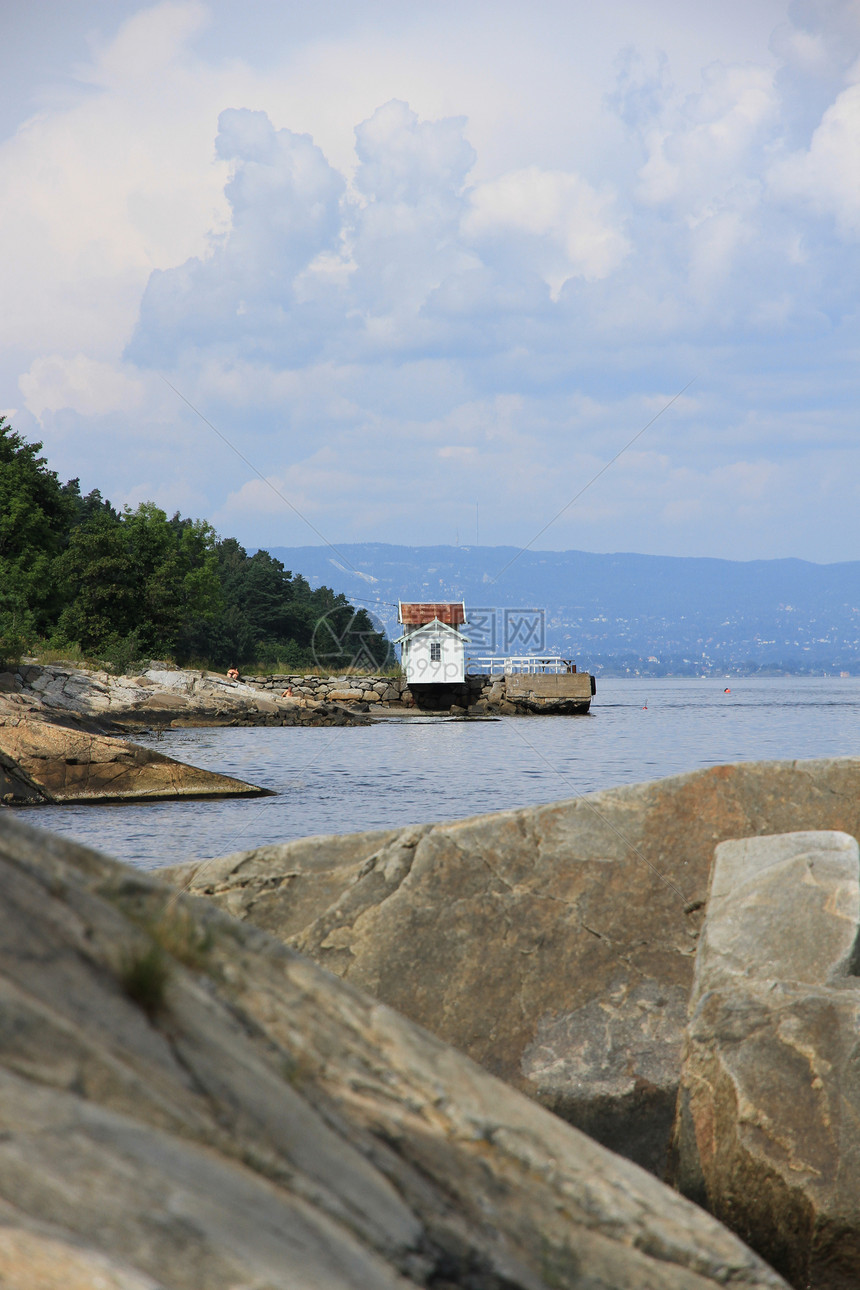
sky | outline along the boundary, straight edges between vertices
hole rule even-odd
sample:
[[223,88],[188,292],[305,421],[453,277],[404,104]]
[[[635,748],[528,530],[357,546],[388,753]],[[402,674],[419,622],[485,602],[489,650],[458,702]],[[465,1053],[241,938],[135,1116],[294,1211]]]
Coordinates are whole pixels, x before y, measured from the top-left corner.
[[42,440],[51,467],[122,506],[152,500],[254,547],[332,542],[501,545],[750,559],[792,556],[823,562],[860,559],[860,0],[533,0],[246,1],[0,0],[4,70],[0,88],[0,410],[25,438]]

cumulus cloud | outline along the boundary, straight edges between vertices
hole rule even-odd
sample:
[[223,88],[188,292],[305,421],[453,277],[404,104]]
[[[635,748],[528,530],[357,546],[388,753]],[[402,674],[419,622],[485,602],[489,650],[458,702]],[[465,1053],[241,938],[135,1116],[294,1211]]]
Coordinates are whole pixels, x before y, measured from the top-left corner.
[[[159,372],[331,535],[428,541],[480,497],[486,540],[526,540],[694,375],[695,400],[681,399],[550,534],[552,543],[740,553],[788,520],[795,461],[824,480],[823,456],[846,451],[858,383],[845,364],[857,345],[853,281],[860,269],[858,18],[855,0],[768,1],[747,18],[742,4],[688,32],[672,4],[609,6],[630,48],[619,53],[613,25],[551,0],[555,31],[577,29],[564,51],[510,5],[488,35],[469,33],[453,8],[432,22],[402,11],[403,31],[330,33],[308,10],[313,39],[298,36],[262,70],[211,44],[219,16],[192,0],[143,8],[95,51],[73,94],[29,120],[0,150],[8,187],[22,197],[1,210],[3,313],[0,370],[47,442],[91,451],[97,484],[131,499],[143,488],[208,513],[251,543],[297,541],[308,536],[236,454],[158,380]],[[833,503],[851,492],[836,473],[821,486]],[[113,434],[124,436],[124,454],[105,451]],[[767,520],[754,540],[756,507]]]
[[578,174],[543,170],[534,166],[477,186],[470,196],[470,208],[464,223],[465,234],[479,247],[486,243],[502,242],[508,254],[532,262],[556,298],[562,286],[571,276],[591,281],[605,277],[619,266],[629,249],[629,243],[621,230],[611,196],[600,194]]
[[355,127],[356,151],[359,163],[355,175],[355,186],[370,202],[415,206],[426,202],[447,206],[456,200],[476,159],[476,154],[464,136],[465,118],[457,117],[434,121],[421,121],[405,102],[394,100],[379,108],[368,120]]
[[730,67],[716,64],[703,70],[701,90],[678,103],[669,101],[658,111],[658,118],[646,134],[648,158],[640,173],[639,195],[643,201],[655,204],[670,202],[692,210],[729,198],[739,176],[759,159],[756,154],[771,138],[768,129],[778,109],[771,70],[762,66]]
[[33,114],[12,137],[0,142],[0,162],[7,198],[0,208],[0,242],[8,250],[0,259],[0,290],[5,306],[0,317],[0,339],[6,349],[74,352],[83,346],[97,357],[117,357],[134,324],[143,289],[154,265],[181,261],[205,247],[210,230],[219,222],[224,175],[211,166],[212,113],[206,110],[212,79],[187,56],[185,42],[206,20],[202,4],[162,4],[134,16],[77,73],[76,89],[58,107]]
[[[301,363],[353,359],[402,361],[462,345],[463,336],[450,334],[450,314],[459,313],[474,333],[468,347],[486,343],[488,316],[545,311],[568,280],[595,281],[616,271],[629,249],[609,191],[599,191],[575,173],[528,168],[470,188],[469,177],[476,158],[463,117],[422,120],[404,101],[392,100],[355,128],[357,167],[349,180],[334,169],[312,139],[275,126],[264,112],[233,108],[221,113],[215,153],[232,166],[225,192],[231,211],[230,229],[214,243],[211,254],[151,275],[127,358],[140,363],[173,367],[185,352],[230,354],[291,367]],[[497,327],[496,349],[507,343]]]
[[860,81],[844,90],[827,110],[813,135],[808,149],[795,153],[773,167],[770,177],[776,195],[785,199],[799,199],[819,214],[832,216],[839,232],[845,238],[855,240],[860,236],[860,143]]
[[27,408],[40,423],[47,413],[70,409],[84,417],[101,416],[114,411],[134,412],[141,407],[144,388],[143,381],[111,364],[91,359],[81,353],[69,358],[60,355],[44,356],[34,361],[27,372],[20,377],[19,384]]
[[241,109],[221,112],[216,147],[218,156],[232,165],[232,173],[225,189],[232,216],[229,231],[217,241],[211,255],[191,258],[176,268],[153,272],[141,302],[140,321],[128,351],[130,359],[173,368],[185,349],[228,344],[240,347],[246,342],[285,362],[304,354],[304,339],[290,323],[289,315],[294,303],[294,279],[315,257],[335,244],[340,230],[339,205],[345,184],[310,138],[285,129],[276,130],[265,113]]
[[351,281],[350,307],[368,320],[365,337],[371,351],[414,346],[416,317],[430,295],[445,279],[473,263],[458,234],[464,204],[463,189],[476,155],[464,135],[466,121],[461,117],[422,122],[406,103],[396,100],[382,106],[355,130],[358,164],[354,180],[359,202],[347,212],[346,233],[356,271]]

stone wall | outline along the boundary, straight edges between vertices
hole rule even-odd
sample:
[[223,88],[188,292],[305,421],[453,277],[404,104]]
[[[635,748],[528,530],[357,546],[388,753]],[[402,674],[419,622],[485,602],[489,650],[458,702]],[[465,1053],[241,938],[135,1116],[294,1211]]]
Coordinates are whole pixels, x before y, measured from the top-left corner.
[[[365,676],[307,676],[299,674],[271,674],[264,677],[242,677],[246,684],[280,695],[291,689],[293,699],[350,704],[366,704],[370,708],[419,709],[432,712],[452,711],[477,715],[513,714],[534,711],[535,707],[524,694],[522,702],[506,693],[506,678],[502,675],[468,675],[464,684],[414,686],[410,688],[405,677]],[[590,677],[584,673],[578,676],[583,692],[582,697],[587,703],[591,696]]]
[[318,702],[355,703],[364,703],[389,707],[405,707],[414,706],[413,698],[404,677],[364,676],[307,676],[299,674],[270,674],[264,677],[242,676],[244,683],[280,696],[286,691],[292,691],[290,697]]

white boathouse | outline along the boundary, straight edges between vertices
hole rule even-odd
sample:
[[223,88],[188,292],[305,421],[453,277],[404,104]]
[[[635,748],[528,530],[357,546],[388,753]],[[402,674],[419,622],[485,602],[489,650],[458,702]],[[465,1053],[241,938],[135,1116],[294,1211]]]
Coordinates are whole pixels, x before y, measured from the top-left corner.
[[465,648],[468,639],[459,632],[466,621],[464,602],[402,602],[398,603],[398,620],[405,630],[395,643],[401,644],[401,664],[409,686],[428,684],[462,684],[465,680]]

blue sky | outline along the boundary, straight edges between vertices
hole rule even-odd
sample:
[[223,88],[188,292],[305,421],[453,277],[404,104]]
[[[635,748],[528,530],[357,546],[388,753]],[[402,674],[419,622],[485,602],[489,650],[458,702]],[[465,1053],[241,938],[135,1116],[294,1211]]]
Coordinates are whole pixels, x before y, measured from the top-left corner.
[[[860,556],[860,334],[860,0],[593,3],[515,2],[250,3],[2,0],[4,61],[0,148],[5,197],[0,215],[0,406],[26,436],[43,440],[52,465],[122,504],[148,499],[211,522],[249,545],[296,545],[318,540],[299,513],[331,542],[472,543],[478,504],[481,544],[524,544],[687,384],[693,383],[540,539],[540,547],[750,558],[793,556],[831,562]],[[180,400],[168,381],[240,451],[241,458]]]

